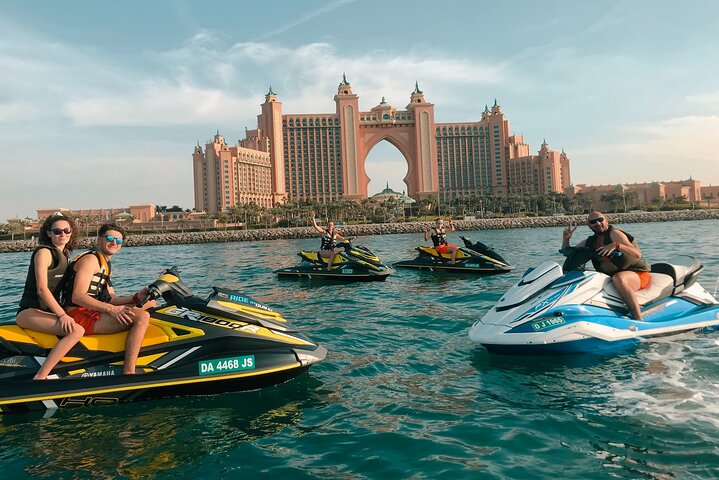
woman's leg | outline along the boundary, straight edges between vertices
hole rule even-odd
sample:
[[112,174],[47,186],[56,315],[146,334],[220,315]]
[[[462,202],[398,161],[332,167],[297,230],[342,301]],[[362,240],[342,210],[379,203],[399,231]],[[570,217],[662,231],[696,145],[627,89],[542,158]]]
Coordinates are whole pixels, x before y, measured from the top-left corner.
[[452,245],[451,245],[447,247],[447,252],[448,250],[451,254],[451,258],[450,263],[454,264],[456,261],[456,254],[459,248],[459,247]]
[[64,332],[57,318],[54,314],[34,309],[27,309],[20,312],[17,316],[16,323],[23,328],[29,329],[52,334],[62,337],[48,355],[45,361],[34,377],[34,379],[45,379],[57,364],[80,339],[84,335],[85,331],[82,326],[75,324],[72,332],[68,333]]
[[345,250],[341,248],[335,248],[332,252],[331,258],[330,259],[328,263],[328,270],[330,270],[332,266],[335,256],[343,252]]
[[332,267],[335,256],[345,250],[338,248],[331,250],[321,250],[320,255],[326,260],[327,264],[327,270],[330,271]]

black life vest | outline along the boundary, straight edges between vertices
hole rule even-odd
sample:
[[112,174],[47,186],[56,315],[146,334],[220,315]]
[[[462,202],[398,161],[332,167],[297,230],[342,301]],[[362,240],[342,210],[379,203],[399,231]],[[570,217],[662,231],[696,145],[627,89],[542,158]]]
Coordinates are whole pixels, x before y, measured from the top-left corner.
[[[625,254],[620,256],[611,257],[611,262],[621,270],[640,271],[651,271],[651,266],[641,257],[635,262],[632,264]],[[602,235],[602,244],[606,246],[612,243],[610,232],[616,228],[610,225],[606,231]],[[597,248],[597,235],[595,234],[587,238],[586,243],[585,241],[586,246],[594,250]],[[602,271],[600,268],[602,261],[595,256],[591,260],[595,270],[598,271]],[[630,243],[634,243],[634,238],[632,235],[617,228],[616,230],[625,234]]]
[[321,245],[320,250],[334,250],[336,246],[336,233],[334,232],[325,231],[321,238]]
[[91,279],[87,294],[92,297],[102,302],[108,303],[111,298],[108,289],[112,284],[110,280],[111,272],[111,265],[99,251],[95,250],[90,250],[77,257],[69,264],[63,279],[63,283],[64,287],[61,292],[61,304],[65,307],[77,305],[72,302],[72,297],[76,272],[74,267],[79,260],[86,255],[91,254],[95,255],[100,265],[100,270],[94,273]]
[[36,248],[31,257],[30,263],[22,297],[20,301],[20,309],[34,308],[46,311],[50,311],[49,307],[45,302],[38,294],[37,280],[35,274],[35,262],[37,253],[42,249],[47,249],[50,251],[52,258],[51,264],[47,271],[47,280],[48,288],[56,299],[59,299],[59,288],[64,274],[68,265],[69,255],[69,251],[65,249],[62,253],[56,247],[45,245],[41,245]]
[[441,231],[435,227],[431,227],[434,232],[431,236],[431,239],[433,243],[435,248],[441,245],[446,245],[447,243],[446,232],[442,229]]

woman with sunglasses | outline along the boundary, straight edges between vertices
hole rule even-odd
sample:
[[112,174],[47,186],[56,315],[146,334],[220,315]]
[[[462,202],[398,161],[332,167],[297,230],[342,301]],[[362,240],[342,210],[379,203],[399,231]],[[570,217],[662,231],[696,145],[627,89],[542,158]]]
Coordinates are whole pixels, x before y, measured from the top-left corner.
[[80,339],[86,331],[73,320],[59,304],[59,285],[67,267],[70,253],[77,245],[75,225],[71,218],[58,212],[46,218],[41,227],[38,241],[39,245],[32,254],[24,290],[15,322],[21,327],[62,337],[49,354],[33,379],[46,379],[50,372],[55,366]]

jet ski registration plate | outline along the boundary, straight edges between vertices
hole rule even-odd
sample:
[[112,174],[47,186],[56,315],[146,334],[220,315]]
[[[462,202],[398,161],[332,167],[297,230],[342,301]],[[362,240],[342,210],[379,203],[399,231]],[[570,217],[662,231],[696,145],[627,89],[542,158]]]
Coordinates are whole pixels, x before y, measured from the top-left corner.
[[242,356],[229,358],[208,360],[198,362],[199,375],[207,375],[255,369],[255,359],[254,355],[250,355],[246,356]]

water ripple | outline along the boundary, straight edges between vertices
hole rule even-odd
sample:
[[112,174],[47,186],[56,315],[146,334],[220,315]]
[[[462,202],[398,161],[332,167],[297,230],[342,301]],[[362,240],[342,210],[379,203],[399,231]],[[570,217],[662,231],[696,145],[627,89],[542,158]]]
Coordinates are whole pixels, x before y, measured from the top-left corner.
[[[296,250],[316,247],[316,240],[282,240],[270,242],[128,248],[114,259],[115,283],[120,294],[145,286],[161,269],[178,264],[187,285],[203,296],[215,285],[236,289],[275,308],[330,350],[327,359],[298,379],[263,391],[150,402],[76,411],[57,411],[53,415],[5,417],[0,424],[0,468],[3,478],[226,478],[270,476],[296,478],[453,478],[569,478],[684,479],[715,478],[719,469],[719,369],[715,363],[719,346],[716,334],[703,332],[642,344],[626,355],[604,356],[510,357],[491,355],[469,342],[466,331],[528,267],[557,256],[561,227],[505,231],[469,232],[469,237],[492,245],[518,267],[509,274],[488,278],[401,270],[381,284],[330,284],[314,281],[277,280],[271,270],[297,262]],[[622,226],[636,236],[650,261],[664,261],[672,254],[690,252],[706,264],[701,282],[712,292],[719,273],[719,225],[715,222],[685,222],[670,224],[639,224]],[[11,322],[27,270],[29,253],[0,255],[0,317]],[[390,235],[360,239],[390,263],[411,255],[419,235]]]

